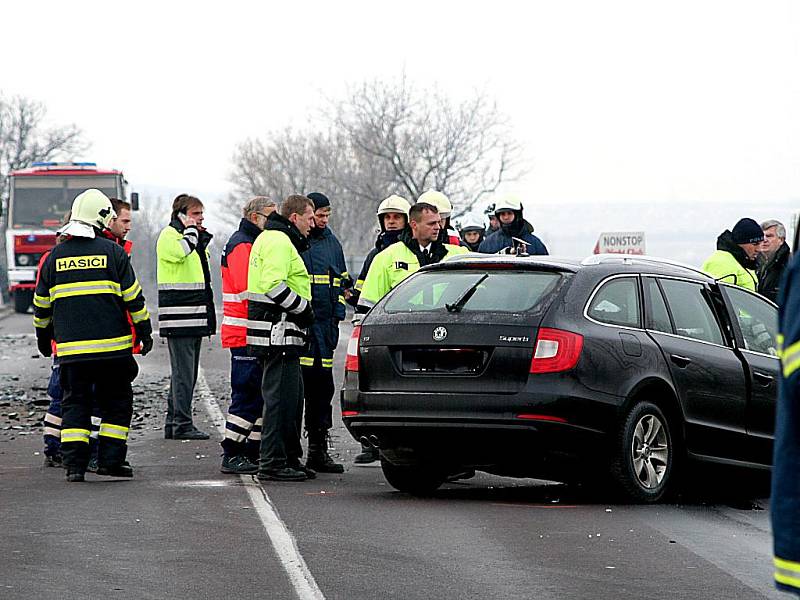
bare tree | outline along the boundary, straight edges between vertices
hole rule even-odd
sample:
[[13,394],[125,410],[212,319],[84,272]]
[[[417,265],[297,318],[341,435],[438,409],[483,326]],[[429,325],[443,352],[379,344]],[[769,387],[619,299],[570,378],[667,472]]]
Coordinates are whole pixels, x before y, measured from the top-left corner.
[[398,193],[413,201],[426,189],[437,189],[449,195],[453,201],[456,215],[470,211],[482,197],[495,191],[501,183],[515,180],[523,174],[520,145],[513,139],[508,121],[484,93],[476,93],[468,100],[457,103],[439,92],[412,88],[404,76],[392,84],[377,80],[363,83],[350,89],[344,98],[328,100],[319,110],[328,123],[322,132],[311,128],[301,131],[287,129],[271,133],[265,141],[250,139],[239,145],[233,158],[234,170],[231,178],[239,194],[265,194],[279,200],[292,193],[319,190],[330,196],[334,209],[332,221],[348,254],[364,252],[371,243],[376,225],[374,211],[379,201],[392,193]]

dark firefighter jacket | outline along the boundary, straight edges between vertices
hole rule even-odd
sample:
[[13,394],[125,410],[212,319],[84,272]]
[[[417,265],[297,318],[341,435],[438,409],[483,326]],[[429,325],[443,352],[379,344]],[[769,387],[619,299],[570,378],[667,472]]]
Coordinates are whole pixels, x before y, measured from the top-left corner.
[[800,595],[800,476],[800,373],[800,264],[799,259],[796,255],[791,261],[779,292],[779,341],[782,370],[777,407],[772,480],[771,508],[772,528],[774,536],[774,575],[777,587]]
[[520,225],[517,225],[517,219],[509,225],[504,225],[495,232],[488,235],[479,246],[480,253],[497,253],[507,248],[513,248],[519,244],[512,238],[517,238],[527,242],[527,253],[530,255],[547,255],[548,252],[544,244],[537,236],[533,234],[533,227],[526,221],[518,217]]
[[273,352],[291,350],[299,355],[306,344],[308,336],[307,328],[314,322],[314,313],[311,304],[311,288],[309,275],[300,254],[308,248],[308,242],[291,221],[273,211],[269,216],[265,230],[258,237],[251,248],[247,291],[245,295],[248,301],[247,342],[248,354],[256,356],[266,356]]
[[42,265],[34,298],[34,323],[38,340],[55,340],[58,359],[62,363],[111,358],[132,354],[133,338],[128,312],[140,338],[151,336],[151,325],[143,294],[127,255],[121,246],[102,237],[90,238],[74,237],[56,245]]
[[352,281],[346,267],[342,246],[329,227],[320,229],[312,227],[308,240],[310,248],[301,254],[311,281],[312,303],[315,319],[311,328],[308,347],[301,359],[301,366],[313,366],[315,357],[319,357],[324,368],[332,368],[334,351],[338,342],[338,323],[345,318],[345,302],[343,290],[352,286]]
[[223,348],[240,347],[246,346],[246,328],[248,301],[243,295],[247,291],[248,279],[248,267],[252,245],[262,230],[249,220],[243,218],[240,222],[238,229],[232,234],[223,251],[221,259],[221,271],[223,290],[223,317],[221,329],[221,340]]
[[192,336],[201,337],[213,335],[216,330],[216,317],[210,280],[208,245],[213,236],[205,231],[199,231],[194,227],[186,227],[176,218],[160,233],[157,243],[158,268],[157,268],[159,319],[159,332],[162,337],[177,336]]
[[777,302],[778,291],[782,276],[788,265],[790,258],[790,250],[788,245],[785,241],[770,259],[765,261],[759,267],[757,271],[758,275],[758,293],[768,298],[774,302]]

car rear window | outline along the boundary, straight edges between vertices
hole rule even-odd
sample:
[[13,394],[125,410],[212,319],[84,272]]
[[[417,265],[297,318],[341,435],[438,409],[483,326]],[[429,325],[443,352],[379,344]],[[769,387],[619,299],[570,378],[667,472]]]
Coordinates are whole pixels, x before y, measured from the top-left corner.
[[516,312],[541,311],[546,309],[554,292],[564,277],[562,273],[531,271],[496,271],[472,269],[463,271],[434,271],[417,273],[396,288],[383,307],[386,313],[419,312],[446,309],[452,311],[475,312],[480,311],[503,312]]

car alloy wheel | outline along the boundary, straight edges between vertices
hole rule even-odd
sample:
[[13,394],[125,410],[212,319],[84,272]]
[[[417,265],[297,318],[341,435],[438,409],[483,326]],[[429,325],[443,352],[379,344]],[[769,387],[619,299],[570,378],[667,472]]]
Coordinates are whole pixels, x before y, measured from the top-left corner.
[[668,465],[670,451],[665,426],[654,414],[647,414],[638,421],[634,429],[631,451],[633,463],[633,469],[641,486],[647,489],[655,489],[663,480]]

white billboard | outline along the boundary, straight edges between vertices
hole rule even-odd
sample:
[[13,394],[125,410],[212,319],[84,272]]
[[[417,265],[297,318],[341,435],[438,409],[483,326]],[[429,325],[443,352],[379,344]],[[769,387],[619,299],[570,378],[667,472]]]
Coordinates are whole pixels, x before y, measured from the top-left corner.
[[645,232],[603,232],[600,235],[594,249],[594,254],[612,253],[613,254],[628,254],[641,255],[645,254]]

